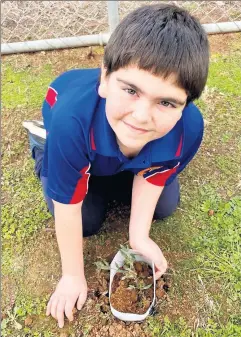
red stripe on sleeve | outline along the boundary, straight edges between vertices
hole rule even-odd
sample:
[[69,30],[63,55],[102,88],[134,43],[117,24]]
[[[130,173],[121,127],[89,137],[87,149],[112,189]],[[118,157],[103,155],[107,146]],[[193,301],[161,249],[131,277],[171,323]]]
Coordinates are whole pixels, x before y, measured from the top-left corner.
[[91,138],[91,146],[92,150],[96,150],[96,147],[94,139],[94,135],[93,128],[91,130],[91,136],[90,134]]
[[81,202],[84,198],[88,190],[88,183],[90,175],[90,173],[88,173],[88,171],[90,167],[90,165],[85,167],[80,171],[80,172],[82,176],[78,181],[72,199],[71,198],[70,204],[75,204]]
[[180,139],[180,140],[177,151],[175,155],[176,157],[179,156],[180,156],[182,148],[183,136],[183,134]]
[[57,100],[57,91],[54,89],[50,87],[49,86],[46,97],[46,101],[51,107],[52,108],[56,102]]
[[146,180],[154,185],[162,187],[166,185],[165,184],[167,180],[172,174],[176,172],[177,167],[174,167],[174,168],[167,170],[163,172],[159,172],[155,173],[152,175],[146,178]]

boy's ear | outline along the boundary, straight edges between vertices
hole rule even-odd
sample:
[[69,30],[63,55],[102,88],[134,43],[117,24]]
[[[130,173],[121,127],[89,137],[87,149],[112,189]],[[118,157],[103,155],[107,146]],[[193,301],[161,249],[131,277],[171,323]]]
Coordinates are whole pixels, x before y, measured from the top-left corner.
[[100,84],[98,90],[99,96],[103,97],[101,98],[106,98],[107,96],[107,89],[108,77],[106,75],[106,69],[103,64],[102,62],[101,73],[100,80]]

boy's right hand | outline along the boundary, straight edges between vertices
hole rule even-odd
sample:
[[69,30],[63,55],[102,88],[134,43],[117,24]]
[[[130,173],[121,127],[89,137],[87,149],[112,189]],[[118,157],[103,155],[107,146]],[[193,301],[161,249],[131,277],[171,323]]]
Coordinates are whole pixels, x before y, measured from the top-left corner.
[[57,286],[55,291],[52,295],[47,305],[46,315],[52,315],[58,322],[59,327],[62,328],[64,325],[64,313],[70,321],[73,321],[73,309],[77,300],[77,309],[80,310],[84,304],[87,298],[87,283],[85,277],[81,276],[63,275],[60,280]]

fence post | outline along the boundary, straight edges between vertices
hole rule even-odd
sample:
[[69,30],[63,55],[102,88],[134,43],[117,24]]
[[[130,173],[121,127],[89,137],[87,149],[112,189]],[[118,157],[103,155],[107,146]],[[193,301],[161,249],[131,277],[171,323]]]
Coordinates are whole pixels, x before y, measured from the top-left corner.
[[118,5],[118,1],[107,1],[108,11],[108,16],[109,30],[111,34],[119,23],[119,16]]

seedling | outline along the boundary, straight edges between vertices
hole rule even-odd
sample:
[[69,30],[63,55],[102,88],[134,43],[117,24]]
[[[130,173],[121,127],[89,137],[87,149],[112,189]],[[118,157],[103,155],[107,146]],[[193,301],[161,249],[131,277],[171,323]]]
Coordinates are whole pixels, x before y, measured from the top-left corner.
[[107,261],[102,259],[102,260],[95,262],[94,263],[96,266],[98,271],[105,270],[110,270],[110,266],[108,262]]

